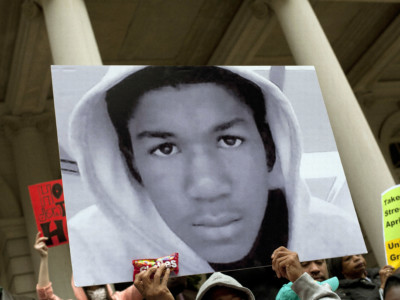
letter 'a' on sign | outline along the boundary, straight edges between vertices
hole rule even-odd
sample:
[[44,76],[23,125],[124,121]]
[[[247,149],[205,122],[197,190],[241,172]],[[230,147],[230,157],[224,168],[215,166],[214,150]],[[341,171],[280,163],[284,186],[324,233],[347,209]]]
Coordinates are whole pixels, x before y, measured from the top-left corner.
[[384,239],[385,243],[386,258],[387,264],[391,265],[396,269],[400,267],[400,185],[396,185],[382,193],[382,202],[383,224]]
[[34,212],[38,230],[41,232],[41,236],[45,236],[49,238],[46,242],[47,246],[50,247],[56,246],[62,244],[68,243],[68,237],[64,199],[63,192],[62,180],[55,180],[53,181],[45,182],[29,186],[29,191],[32,205]]

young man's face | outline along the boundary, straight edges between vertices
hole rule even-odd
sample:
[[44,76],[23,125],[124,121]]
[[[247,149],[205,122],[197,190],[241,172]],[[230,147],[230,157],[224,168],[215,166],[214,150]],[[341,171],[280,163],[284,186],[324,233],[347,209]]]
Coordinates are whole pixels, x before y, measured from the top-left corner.
[[226,263],[239,260],[248,254],[257,236],[266,209],[268,193],[268,175],[265,150],[250,109],[224,88],[210,83],[203,84],[186,84],[177,88],[165,87],[147,93],[140,98],[129,124],[136,167],[142,178],[142,183],[158,211],[169,227],[186,243],[208,262]]
[[301,262],[301,266],[302,266],[304,272],[308,273],[314,280],[321,281],[327,280],[329,275],[328,276],[328,271],[327,267],[326,262],[323,258],[322,260],[318,260]]

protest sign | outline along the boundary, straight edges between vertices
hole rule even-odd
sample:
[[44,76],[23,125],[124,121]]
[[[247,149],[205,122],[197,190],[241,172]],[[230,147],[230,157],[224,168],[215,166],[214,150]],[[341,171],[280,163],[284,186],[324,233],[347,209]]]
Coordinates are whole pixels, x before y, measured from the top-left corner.
[[63,193],[62,180],[54,180],[29,186],[29,191],[38,229],[43,234],[41,235],[49,238],[46,242],[47,246],[50,247],[56,246],[62,244],[68,243],[68,235],[66,221],[66,217],[64,199]]
[[385,242],[386,255],[387,263],[395,268],[400,267],[400,185],[397,185],[382,193],[382,201],[383,223],[384,238]]
[[[306,261],[362,253],[366,250],[317,80],[314,68],[282,68],[283,92],[269,79],[269,68],[240,67],[86,66],[53,66],[52,71],[54,96],[61,164],[65,193],[71,256],[75,285],[80,286],[132,280],[132,260],[164,256],[170,253],[179,253],[179,276],[271,265],[271,253],[280,246],[288,246]],[[97,271],[100,264],[103,272]]]

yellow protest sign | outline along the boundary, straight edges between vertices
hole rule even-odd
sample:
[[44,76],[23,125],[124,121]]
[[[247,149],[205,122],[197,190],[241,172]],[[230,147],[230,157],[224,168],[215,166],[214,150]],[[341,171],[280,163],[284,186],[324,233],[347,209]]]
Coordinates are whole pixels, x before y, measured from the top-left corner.
[[384,236],[386,253],[387,263],[395,268],[400,267],[400,185],[397,185],[382,193],[382,201],[383,223]]

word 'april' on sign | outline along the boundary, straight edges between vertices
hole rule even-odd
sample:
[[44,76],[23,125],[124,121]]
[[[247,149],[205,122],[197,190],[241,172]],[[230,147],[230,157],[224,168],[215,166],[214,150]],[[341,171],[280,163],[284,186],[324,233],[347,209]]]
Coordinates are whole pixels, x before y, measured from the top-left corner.
[[397,185],[382,193],[382,203],[383,223],[383,227],[385,243],[386,255],[387,263],[391,265],[395,268],[398,268],[400,265],[400,185]]
[[41,235],[49,238],[46,242],[48,247],[56,246],[62,244],[68,243],[68,237],[64,199],[63,192],[62,180],[54,180],[29,186],[29,191],[38,229],[43,234]]

